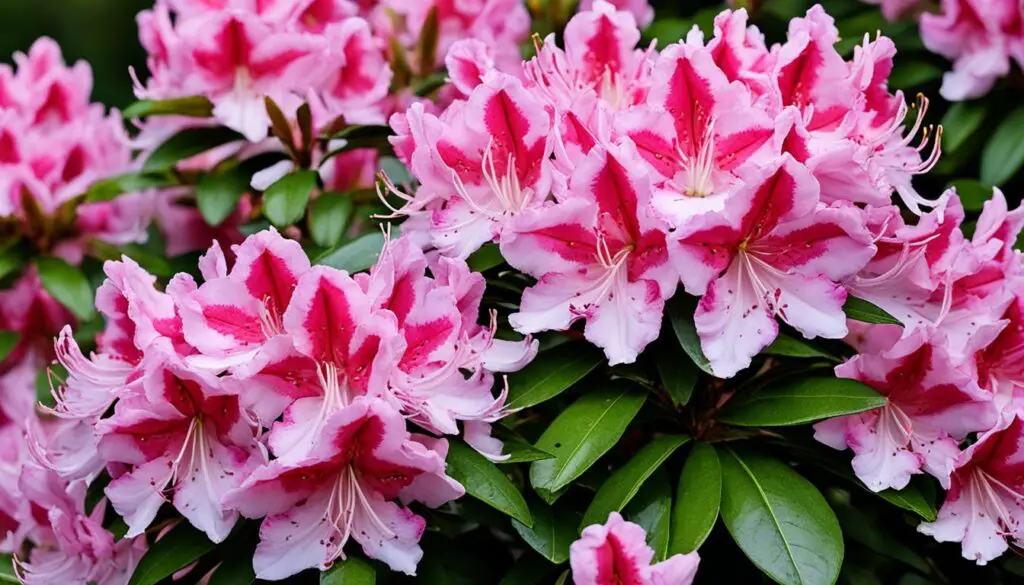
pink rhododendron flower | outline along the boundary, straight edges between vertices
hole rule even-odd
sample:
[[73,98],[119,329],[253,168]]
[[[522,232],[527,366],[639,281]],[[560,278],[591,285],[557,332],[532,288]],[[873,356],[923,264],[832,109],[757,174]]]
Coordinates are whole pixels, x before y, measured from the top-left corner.
[[940,14],[925,13],[921,15],[920,32],[926,48],[954,61],[953,71],[945,74],[941,90],[942,96],[952,102],[983,96],[992,88],[996,80],[1007,75],[1013,62],[1024,68],[1024,8],[1017,0],[942,0]]
[[593,9],[598,2],[604,1],[614,6],[620,10],[630,12],[635,18],[638,24],[642,27],[646,27],[653,21],[655,13],[653,8],[648,0],[582,0],[579,4],[579,12],[588,11]]
[[302,458],[286,462],[279,458],[253,473],[240,488],[230,494],[225,502],[251,518],[267,517],[262,523],[254,563],[258,578],[281,579],[307,568],[328,569],[337,558],[345,559],[344,549],[350,538],[359,543],[367,556],[382,561],[394,570],[413,574],[422,552],[417,544],[425,528],[425,520],[396,502],[419,501],[435,507],[464,493],[460,485],[443,474],[447,443],[409,434],[401,416],[381,400],[362,396],[334,411],[313,438],[314,444]]
[[855,453],[853,467],[859,478],[872,490],[903,489],[913,474],[925,471],[938,478],[941,484],[947,487],[954,462],[959,454],[958,441],[971,432],[988,430],[999,418],[991,395],[981,390],[973,378],[952,360],[942,344],[942,339],[929,339],[919,332],[898,342],[882,354],[860,354],[835,369],[838,376],[856,379],[868,384],[887,398],[887,405],[875,411],[830,420],[816,425],[815,438],[835,448],[851,448]]
[[1008,549],[1007,538],[1019,544],[1024,540],[1024,447],[1024,420],[1017,414],[1008,417],[969,447],[957,458],[949,489],[936,521],[919,525],[919,531],[932,536],[941,542],[961,542],[963,557],[983,565],[999,556]]
[[570,546],[570,560],[573,582],[577,585],[601,585],[613,583],[636,585],[692,585],[699,562],[698,553],[677,554],[664,561],[652,565],[654,551],[646,542],[646,533],[639,525],[626,521],[616,512],[612,512],[605,524],[587,526],[579,539]]

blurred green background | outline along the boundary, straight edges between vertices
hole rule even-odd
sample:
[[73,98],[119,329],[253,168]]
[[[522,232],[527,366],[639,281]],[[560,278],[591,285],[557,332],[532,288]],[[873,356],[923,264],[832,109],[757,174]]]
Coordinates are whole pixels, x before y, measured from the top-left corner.
[[128,71],[130,65],[142,70],[145,63],[145,53],[139,44],[135,16],[138,11],[153,5],[153,0],[0,0],[0,60],[9,63],[14,52],[27,50],[36,38],[47,35],[58,41],[68,62],[84,59],[92,64],[95,82],[93,100],[121,108],[133,101],[131,78]]

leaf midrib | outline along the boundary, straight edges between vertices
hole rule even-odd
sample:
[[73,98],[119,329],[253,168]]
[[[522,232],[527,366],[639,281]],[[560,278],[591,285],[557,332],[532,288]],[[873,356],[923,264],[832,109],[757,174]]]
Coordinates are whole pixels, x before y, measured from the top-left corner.
[[[537,404],[537,402],[529,402],[524,405],[519,405],[520,402],[524,402],[524,398],[530,397],[537,392],[537,389],[570,366],[576,364],[581,361],[581,356],[577,356],[564,363],[546,376],[538,380],[517,397],[509,401],[508,408],[525,408]],[[552,397],[572,386],[576,382],[596,367],[595,364],[574,381],[557,392]]]
[[627,391],[623,391],[611,401],[611,402],[600,415],[596,418],[570,452],[568,456],[563,461],[565,465],[558,465],[556,460],[556,472],[552,479],[552,486],[546,487],[551,491],[555,491],[565,486],[553,480],[560,478],[568,464],[576,455],[579,451],[581,447],[592,434],[599,424],[608,413],[627,393]]

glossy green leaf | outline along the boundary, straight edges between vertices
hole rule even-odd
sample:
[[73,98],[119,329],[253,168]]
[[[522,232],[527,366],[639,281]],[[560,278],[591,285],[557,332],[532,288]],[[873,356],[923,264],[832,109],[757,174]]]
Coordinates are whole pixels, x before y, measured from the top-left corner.
[[[315,263],[328,266],[351,273],[359,272],[367,269],[374,265],[379,257],[384,245],[385,240],[383,234],[379,232],[371,232],[343,245],[320,256]],[[392,237],[397,237],[396,229],[392,228]]]
[[905,90],[916,87],[941,78],[944,72],[943,69],[928,61],[922,60],[909,60],[897,63],[892,72],[888,81],[890,87]]
[[482,272],[498,266],[504,263],[504,259],[501,254],[499,247],[496,244],[488,243],[472,254],[467,260],[468,267],[475,272]]
[[809,423],[827,418],[858,413],[882,407],[886,404],[886,398],[869,386],[856,380],[841,378],[815,376],[817,377],[788,378],[762,388],[736,394],[716,416],[719,421],[738,426],[786,426]]
[[851,295],[848,298],[843,308],[845,313],[848,318],[863,322],[877,324],[888,324],[903,325],[900,321],[880,307],[870,302]]
[[0,554],[0,583],[5,583],[18,584],[22,582],[15,575],[12,555],[8,554]]
[[788,335],[784,333],[780,333],[776,339],[766,348],[761,352],[765,354],[785,357],[802,358],[822,358],[831,360],[835,360],[835,357],[803,340]]
[[236,208],[243,194],[249,190],[250,175],[245,174],[237,165],[227,169],[210,173],[201,177],[196,186],[196,202],[200,213],[208,225],[215,226],[220,225]]
[[672,339],[665,339],[658,348],[656,364],[662,384],[673,403],[677,406],[683,406],[688,403],[700,375],[700,371],[691,359],[684,353],[679,345]]
[[625,519],[641,526],[647,534],[647,543],[655,552],[655,558],[660,561],[667,558],[670,538],[670,529],[672,505],[672,490],[667,474],[664,469],[659,469],[646,481],[638,493],[626,507],[622,514]]
[[981,211],[985,203],[990,200],[993,194],[993,188],[974,179],[959,179],[952,182],[949,186],[956,189],[958,195],[963,206],[966,211],[975,212]]
[[571,387],[604,361],[603,354],[592,345],[582,342],[563,345],[558,351],[542,353],[523,369],[508,376],[509,393],[506,405],[507,409],[520,409],[536,405],[554,397]]
[[550,459],[554,457],[553,455],[537,448],[532,445],[516,432],[501,425],[496,425],[492,427],[492,432],[495,437],[502,441],[503,445],[503,453],[509,457],[497,463],[500,465],[528,462]]
[[310,233],[313,240],[317,245],[327,248],[333,248],[339,244],[349,223],[353,210],[352,201],[344,193],[324,192],[312,204],[308,218]]
[[714,375],[711,365],[701,349],[700,341],[695,328],[694,319],[697,303],[697,299],[679,291],[667,304],[666,311],[673,329],[681,347],[695,364],[706,373]]
[[327,571],[320,573],[320,585],[374,585],[376,581],[376,574],[374,566],[369,562],[358,557],[350,556],[346,559],[338,562]]
[[298,222],[305,214],[310,195],[317,184],[317,172],[308,170],[297,170],[286,175],[268,187],[263,196],[264,206],[264,214],[276,227],[284,227]]
[[597,460],[616,444],[645,401],[645,395],[627,385],[618,385],[611,388],[590,390],[570,406],[559,414],[536,443],[537,447],[554,455],[553,459],[534,462],[530,470],[530,479],[534,489],[556,492],[566,486],[592,466]]
[[88,320],[95,314],[93,290],[86,276],[80,268],[70,265],[62,259],[51,256],[44,256],[36,259],[35,263],[41,281],[44,287],[54,298],[82,320]]
[[644,483],[677,449],[688,441],[690,437],[678,435],[667,435],[655,438],[608,478],[601,486],[585,513],[580,529],[592,524],[603,523],[611,512],[621,512],[638,492]]
[[556,581],[554,585],[570,585],[569,579],[570,577],[570,573],[567,569],[567,571],[563,572]]
[[569,557],[569,547],[579,536],[576,527],[579,522],[579,515],[566,507],[559,507],[553,508],[542,503],[534,501],[530,506],[533,522],[531,527],[516,520],[512,521],[513,527],[523,540],[538,553],[553,563],[561,564],[567,561]]
[[730,447],[718,450],[722,472],[722,492],[721,515],[726,526],[739,547],[754,564],[774,580],[783,585],[832,585],[836,581],[844,554],[843,538],[837,519],[820,492],[809,482],[783,462],[752,452],[738,452]]
[[941,123],[943,129],[942,148],[944,152],[955,152],[975,133],[984,121],[987,109],[982,103],[974,101],[955,102],[945,114]]
[[178,162],[231,142],[243,140],[242,136],[235,131],[222,127],[200,127],[185,129],[172,136],[153,151],[143,164],[143,171],[161,171],[170,169],[175,166]]
[[0,331],[0,363],[4,360],[16,346],[20,338],[20,333],[13,331]]
[[531,525],[533,521],[525,499],[518,489],[497,466],[473,449],[461,442],[450,441],[447,459],[447,473],[464,486],[469,495],[514,518],[526,525]]
[[178,185],[178,179],[168,172],[133,172],[103,179],[92,184],[86,192],[86,202],[100,202],[112,200],[121,194],[141,191],[154,188],[163,188]]
[[195,561],[213,549],[215,545],[206,535],[193,527],[186,521],[182,521],[156,542],[152,544],[140,561],[130,580],[128,585],[154,585]]
[[139,119],[154,116],[161,116],[170,115],[202,118],[211,117],[213,112],[213,106],[209,99],[204,96],[190,96],[161,100],[138,100],[124,109],[123,114],[124,119]]
[[1024,164],[1024,140],[1021,140],[1021,128],[1024,128],[1024,106],[1017,108],[1004,118],[984,147],[981,156],[981,167],[980,180],[984,183],[990,185],[1001,186],[1013,176]]
[[937,509],[933,498],[928,498],[917,484],[913,481],[901,490],[889,489],[873,493],[895,506],[914,513],[929,522],[935,521],[937,514]]
[[671,543],[669,549],[670,554],[695,552],[711,533],[719,515],[722,487],[721,468],[717,452],[711,445],[704,443],[695,443],[688,456],[679,479],[672,516]]

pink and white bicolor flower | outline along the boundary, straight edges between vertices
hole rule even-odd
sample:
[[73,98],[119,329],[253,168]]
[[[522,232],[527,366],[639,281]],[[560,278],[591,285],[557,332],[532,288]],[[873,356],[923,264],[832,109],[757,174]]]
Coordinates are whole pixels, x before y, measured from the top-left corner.
[[131,465],[134,469],[109,483],[105,491],[115,509],[129,525],[128,537],[139,535],[150,525],[166,498],[165,492],[173,492],[172,503],[183,516],[215,542],[225,540],[237,519],[237,513],[223,508],[220,501],[228,491],[236,486],[267,457],[254,439],[254,428],[240,404],[238,396],[226,392],[216,377],[188,368],[166,344],[148,349],[144,366],[145,372],[133,394],[118,400],[113,415],[96,424],[100,436],[99,451],[106,461]]
[[698,553],[677,554],[659,563],[653,564],[654,551],[646,542],[646,533],[639,525],[626,521],[616,512],[612,512],[604,525],[596,524],[584,529],[580,538],[570,546],[570,562],[574,585],[691,585],[695,577],[700,559]]
[[546,330],[567,330],[577,319],[586,319],[585,338],[603,349],[612,364],[633,362],[646,345],[658,337],[665,300],[673,294],[679,277],[669,263],[662,224],[647,213],[652,189],[649,175],[643,170],[635,146],[627,139],[620,144],[595,147],[571,176],[567,199],[521,214],[501,243],[502,254],[511,265],[537,278],[539,282],[524,292],[519,311],[508,318],[518,332],[530,334]]
[[778,332],[776,315],[808,337],[841,338],[847,334],[846,318],[842,308],[848,295],[837,282],[861,269],[874,253],[870,235],[864,227],[858,210],[850,206],[828,207],[819,204],[817,181],[787,154],[774,164],[744,172],[744,186],[726,201],[723,212],[699,215],[673,234],[668,250],[688,292],[703,295],[694,317],[703,350],[717,375],[727,378],[750,364],[751,358],[774,340]]
[[983,565],[1003,554],[1008,548],[1007,537],[1019,546],[1024,543],[1024,421],[1019,413],[1006,417],[994,428],[986,433],[958,457],[945,499],[935,522],[920,524],[917,529],[941,542],[962,542],[962,556]]
[[315,438],[315,443],[304,458],[288,463],[279,459],[255,471],[242,486],[227,496],[226,504],[237,509],[248,518],[264,517],[253,563],[258,577],[264,579],[282,579],[308,568],[328,569],[337,558],[345,559],[344,548],[351,538],[360,544],[366,555],[385,563],[394,570],[413,575],[423,552],[417,544],[425,528],[425,520],[393,500],[416,501],[435,507],[462,495],[463,487],[444,474],[447,442],[408,433],[403,417],[380,399],[361,397],[331,415]]
[[873,387],[887,399],[886,406],[873,411],[829,420],[815,425],[815,439],[838,449],[850,448],[854,451],[853,468],[859,478],[872,490],[901,489],[907,485],[912,475],[924,471],[936,477],[943,486],[948,486],[950,473],[959,454],[959,441],[970,432],[988,430],[998,420],[998,413],[990,394],[981,390],[971,375],[952,361],[940,338],[930,339],[921,332],[915,332],[881,354],[860,354],[836,368],[837,376],[859,380]]

